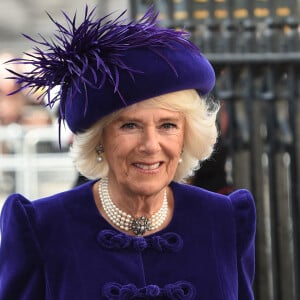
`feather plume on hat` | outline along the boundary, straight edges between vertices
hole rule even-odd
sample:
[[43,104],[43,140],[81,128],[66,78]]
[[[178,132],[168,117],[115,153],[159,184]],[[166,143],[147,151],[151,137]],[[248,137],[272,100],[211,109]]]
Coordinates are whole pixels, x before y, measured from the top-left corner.
[[[143,17],[136,21],[126,22],[123,18],[126,10],[114,19],[109,21],[111,14],[95,20],[95,8],[90,11],[86,5],[83,22],[79,25],[75,24],[77,20],[76,13],[72,19],[63,11],[67,25],[63,26],[48,15],[57,28],[53,39],[48,40],[41,35],[39,41],[23,33],[23,35],[37,45],[22,58],[11,59],[8,63],[24,64],[33,66],[29,72],[19,73],[9,69],[13,75],[9,79],[15,79],[21,87],[12,94],[28,88],[30,94],[42,90],[37,99],[46,98],[47,105],[52,107],[56,101],[60,100],[60,113],[59,122],[66,120],[72,132],[79,132],[88,128],[103,116],[122,107],[165,93],[187,88],[194,88],[204,95],[212,89],[215,79],[213,69],[209,63],[200,53],[198,48],[188,40],[189,34],[183,30],[176,30],[158,27],[157,20],[158,12],[155,12],[152,6],[148,9]],[[149,85],[149,76],[155,76],[155,72],[163,77]],[[55,86],[60,86],[58,94],[53,97],[50,93]],[[198,83],[195,82],[195,71],[201,75],[198,79]],[[191,68],[195,69],[191,75],[186,74],[191,72]]]

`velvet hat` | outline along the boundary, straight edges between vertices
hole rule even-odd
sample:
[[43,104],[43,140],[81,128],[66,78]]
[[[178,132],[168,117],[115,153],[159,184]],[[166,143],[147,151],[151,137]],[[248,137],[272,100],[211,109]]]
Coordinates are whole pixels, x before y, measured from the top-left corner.
[[[40,42],[26,35],[25,37],[38,44],[31,53],[26,53],[25,57],[9,61],[14,63],[29,64],[33,66],[31,70],[22,74],[12,71],[13,77],[22,87],[18,90],[29,88],[32,93],[43,89],[43,93],[39,97],[46,97],[48,106],[52,107],[56,101],[60,99],[60,120],[66,121],[72,132],[77,133],[87,129],[104,116],[132,104],[157,96],[171,92],[188,89],[196,89],[200,95],[207,95],[215,85],[215,73],[210,63],[200,52],[196,45],[189,41],[189,35],[186,31],[164,28],[160,27],[157,21],[158,12],[154,11],[153,7],[149,8],[140,20],[127,22],[123,17],[125,12],[114,19],[109,19],[111,15],[93,20],[95,16],[95,9],[90,11],[86,5],[84,20],[78,27],[76,23],[76,14],[72,19],[64,13],[68,27],[65,27],[49,16],[59,30],[49,42],[44,36]],[[59,85],[59,93],[53,97],[50,90]]]

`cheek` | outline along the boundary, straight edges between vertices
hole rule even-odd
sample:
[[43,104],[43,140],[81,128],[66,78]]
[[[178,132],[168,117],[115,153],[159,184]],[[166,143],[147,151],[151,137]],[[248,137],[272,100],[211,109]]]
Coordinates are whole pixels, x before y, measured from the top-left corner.
[[110,143],[103,145],[105,150],[104,149],[106,157],[109,163],[109,164],[113,163],[120,157],[121,153],[119,153],[120,151],[119,147],[114,143]]
[[177,149],[180,149],[180,153],[183,147],[184,141],[184,132],[180,132],[182,133],[178,134],[176,138],[177,138],[177,141],[175,142],[177,146]]
[[166,145],[167,152],[169,153],[169,156],[175,159],[178,159],[181,155],[183,147],[183,136],[181,135],[177,136],[173,139],[168,141],[165,145]]
[[106,153],[106,157],[109,164],[120,164],[122,161],[125,162],[126,158],[130,152],[131,148],[130,143],[128,143],[128,139],[125,139],[121,137],[116,137],[114,136],[109,139],[105,140],[108,142],[104,143],[103,142],[104,150]]

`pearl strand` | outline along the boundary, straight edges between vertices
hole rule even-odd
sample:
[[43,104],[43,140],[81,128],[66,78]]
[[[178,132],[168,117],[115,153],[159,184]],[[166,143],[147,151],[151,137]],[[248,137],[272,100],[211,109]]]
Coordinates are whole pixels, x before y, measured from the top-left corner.
[[108,178],[104,177],[100,182],[99,187],[99,194],[101,201],[102,206],[106,214],[112,223],[121,229],[127,231],[133,231],[137,235],[143,235],[147,231],[152,231],[158,228],[163,224],[166,219],[168,212],[168,208],[167,193],[165,189],[164,194],[163,203],[160,209],[149,218],[143,216],[136,218],[118,208],[113,202],[110,197],[108,190]]

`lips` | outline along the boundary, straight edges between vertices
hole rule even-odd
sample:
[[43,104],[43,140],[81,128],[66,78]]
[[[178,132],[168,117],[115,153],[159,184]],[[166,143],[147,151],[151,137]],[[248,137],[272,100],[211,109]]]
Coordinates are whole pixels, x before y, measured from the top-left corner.
[[158,168],[161,164],[162,163],[159,162],[151,164],[135,163],[134,166],[136,167],[143,170],[154,170]]

